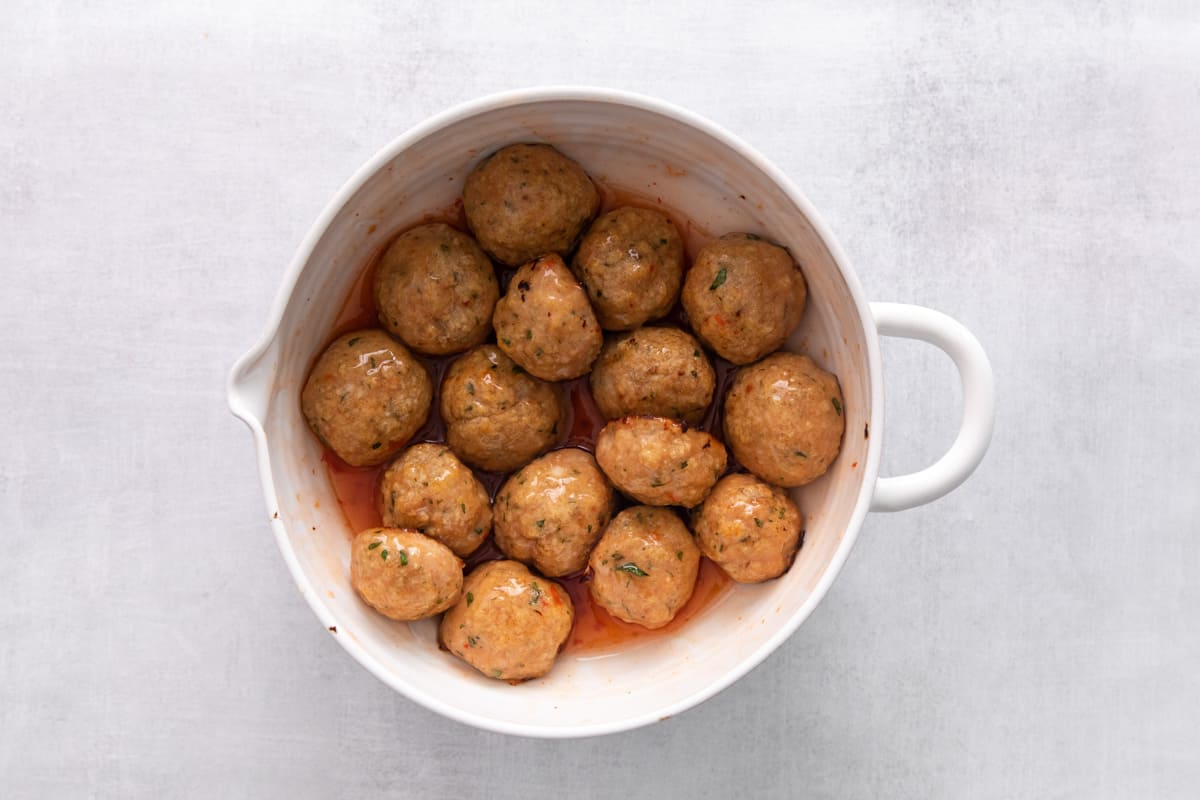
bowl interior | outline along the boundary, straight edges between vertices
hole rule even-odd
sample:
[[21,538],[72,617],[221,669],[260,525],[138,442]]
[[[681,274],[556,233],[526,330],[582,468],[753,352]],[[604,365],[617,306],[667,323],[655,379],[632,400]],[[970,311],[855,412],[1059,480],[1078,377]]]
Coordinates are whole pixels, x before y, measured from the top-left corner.
[[[419,133],[361,185],[318,238],[298,280],[273,344],[275,368],[264,423],[280,516],[301,574],[296,578],[331,615],[350,652],[383,679],[417,701],[453,717],[496,730],[547,735],[590,733],[630,727],[686,708],[734,680],[773,649],[812,609],[815,591],[850,531],[866,470],[868,445],[863,429],[871,414],[867,333],[846,279],[797,202],[755,160],[713,132],[706,132],[670,114],[617,101],[579,98],[513,102],[454,117]],[[397,624],[380,617],[359,601],[349,583],[347,527],[321,461],[321,449],[302,419],[298,397],[309,365],[326,340],[334,318],[365,263],[391,236],[455,202],[469,167],[498,146],[517,141],[548,141],[576,160],[599,182],[649,198],[710,233],[756,231],[786,245],[803,267],[809,286],[808,309],[788,347],[805,353],[839,376],[846,402],[847,426],[841,455],[827,476],[795,493],[806,522],[805,542],[792,569],[781,579],[757,586],[736,586],[677,633],[623,646],[619,651],[565,652],[550,675],[515,687],[486,679],[435,646],[435,623]]]

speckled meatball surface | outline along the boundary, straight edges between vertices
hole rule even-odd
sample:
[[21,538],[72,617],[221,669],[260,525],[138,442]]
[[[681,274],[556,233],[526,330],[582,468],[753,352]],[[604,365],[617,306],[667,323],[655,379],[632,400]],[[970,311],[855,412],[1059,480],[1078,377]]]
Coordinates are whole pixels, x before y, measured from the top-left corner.
[[376,272],[374,288],[379,321],[414,351],[436,355],[459,352],[482,342],[488,336],[491,317],[499,294],[498,282],[491,262],[471,237],[443,223],[431,223],[408,230],[397,237],[384,253]]
[[726,235],[702,248],[687,275],[682,292],[682,304],[697,335],[722,357],[736,364],[747,364],[779,348],[801,320],[807,297],[806,283],[800,268],[785,249],[751,234],[735,233]]
[[468,463],[485,470],[505,472],[517,469],[551,446],[557,438],[563,411],[554,387],[530,375],[494,345],[483,345],[459,357],[448,369],[441,388],[440,412],[446,427],[447,442],[457,455]]
[[463,584],[462,562],[443,544],[412,530],[389,528],[371,528],[357,534],[351,544],[351,581],[356,591],[366,603],[385,616],[400,621],[415,620],[441,613],[458,601]]
[[602,347],[601,329],[584,292],[559,256],[551,254],[536,258],[520,267],[512,277],[506,293],[497,303],[493,318],[498,343],[504,352],[536,377],[551,381],[571,379],[586,373]]
[[836,376],[820,368],[810,358],[792,353],[780,352],[738,372],[728,391],[724,412],[726,441],[741,464],[767,482],[790,488],[806,484],[823,475],[839,453],[845,423],[843,398]]
[[789,569],[795,557],[802,527],[802,515],[785,491],[747,474],[732,474],[720,480],[692,518],[696,541],[702,554],[715,562],[735,581],[745,583],[761,582],[778,577]]
[[589,553],[610,519],[613,502],[612,488],[590,454],[576,448],[563,448],[538,458],[510,477],[497,494],[495,506],[495,536],[497,545],[510,557],[534,565],[539,572],[550,577],[561,576],[580,571],[586,566]]
[[618,619],[653,629],[667,625],[692,596],[698,575],[700,552],[683,522],[671,510],[646,506],[633,506],[615,516],[591,555],[589,563],[594,575],[588,587],[593,600]]
[[459,557],[464,557],[475,551],[485,540],[492,527],[492,514],[488,492],[471,471],[444,445],[425,443],[410,447],[384,472],[380,485],[380,507],[383,525],[390,527],[414,529],[445,544]]
[[649,415],[679,418],[691,423],[699,422],[712,401],[716,374],[699,344],[692,336],[679,329],[664,327],[646,327],[608,339],[592,369],[590,383],[593,397],[602,414],[610,420],[630,415]]
[[702,431],[688,428],[678,421],[660,417],[627,417],[607,423],[596,440],[596,460],[616,487],[639,502],[651,505],[677,505],[692,507],[701,502],[725,469],[727,456],[724,446],[709,434]]
[[424,368],[405,347],[382,331],[371,329],[347,333],[334,340],[320,356],[309,375],[301,395],[302,412],[314,432],[343,460],[352,466],[367,466],[381,463],[396,454],[427,419],[432,399],[432,383]]
[[461,598],[445,615],[439,627],[439,641],[442,646],[488,677],[517,682],[542,676],[550,671],[571,630],[574,619],[574,608],[567,591],[553,581],[533,575],[522,563],[509,560],[485,562],[466,577]]
[[634,207],[621,207],[605,213],[592,224],[582,240],[573,262],[575,272],[583,282],[602,326],[610,330],[628,330],[664,315],[672,308],[679,294],[683,273],[683,243],[678,231],[666,215],[654,210]]
[[599,208],[599,195],[595,186],[580,166],[547,144],[515,144],[503,148],[477,165],[467,177],[463,189],[463,205],[469,226],[484,249],[500,262],[515,267],[545,253],[568,253]]

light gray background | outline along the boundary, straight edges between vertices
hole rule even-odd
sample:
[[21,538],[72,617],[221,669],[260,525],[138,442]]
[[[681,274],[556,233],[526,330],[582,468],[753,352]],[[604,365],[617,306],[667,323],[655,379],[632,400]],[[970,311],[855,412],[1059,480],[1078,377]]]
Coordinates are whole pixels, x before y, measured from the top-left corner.
[[[5,451],[0,463],[0,796],[476,796],[901,797],[1194,797],[1200,786],[1200,442],[1197,410],[1200,370],[1200,14],[1193,3],[956,4],[904,3],[752,4],[722,13],[718,4],[608,2],[560,14],[544,3],[353,5],[293,1],[276,5],[4,2],[0,13],[0,394]],[[954,315],[978,334],[992,356],[999,391],[995,441],[979,473],[954,495],[914,512],[871,516],[843,575],[809,622],[762,667],[705,705],[652,728],[602,739],[552,743],[490,735],[444,720],[397,696],[354,664],[315,620],[295,590],[268,531],[248,434],[225,410],[222,384],[233,359],[256,340],[290,255],[329,196],[379,146],[433,112],[495,90],[545,83],[591,83],[641,91],[680,103],[740,133],[797,180],[834,229],[873,299],[922,303]],[[886,470],[914,470],[935,458],[952,439],[960,407],[948,359],[919,344],[887,343]]]

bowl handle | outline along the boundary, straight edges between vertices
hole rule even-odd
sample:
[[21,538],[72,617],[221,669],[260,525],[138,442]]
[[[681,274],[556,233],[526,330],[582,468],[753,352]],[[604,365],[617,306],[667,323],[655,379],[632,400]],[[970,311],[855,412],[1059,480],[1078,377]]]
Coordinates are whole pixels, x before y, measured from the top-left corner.
[[265,340],[239,358],[231,370],[227,380],[227,398],[230,410],[248,426],[256,436],[262,435],[270,397],[276,351],[274,340]]
[[877,478],[871,505],[871,511],[899,511],[932,502],[956,488],[976,469],[988,447],[993,430],[995,401],[993,375],[987,356],[977,339],[960,323],[945,314],[921,306],[893,303],[870,303],[879,335],[921,340],[937,346],[952,359],[959,373],[963,390],[963,412],[958,435],[949,450],[931,466],[912,474]]

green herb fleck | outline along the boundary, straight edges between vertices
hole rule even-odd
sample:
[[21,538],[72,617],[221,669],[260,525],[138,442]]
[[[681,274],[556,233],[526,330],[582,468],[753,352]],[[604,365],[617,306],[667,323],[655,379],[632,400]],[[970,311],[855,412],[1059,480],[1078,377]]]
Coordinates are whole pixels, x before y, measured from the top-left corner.
[[501,677],[502,673],[502,670],[498,668],[492,668],[491,673],[492,677],[497,678]]
[[460,503],[460,508],[463,513],[467,513],[467,508],[465,504],[466,503]]
[[381,558],[386,561],[388,557],[389,553],[389,552],[386,548],[381,551]]
[[686,469],[688,466],[689,461],[685,460],[681,462],[680,463],[680,469]]
[[535,525],[539,528],[543,528],[545,523],[545,519],[540,519],[535,522]]
[[659,243],[661,245],[665,245],[668,243],[668,239],[664,238],[660,238]]
[[472,604],[474,600],[473,592],[466,592],[466,600],[468,607]]
[[831,402],[837,413],[840,417],[842,414],[842,406],[839,400],[835,397],[836,398],[831,398]]
[[746,233],[745,238],[749,240],[756,241],[760,240],[761,238],[759,235],[751,233]]
[[468,645],[472,647],[476,647],[479,640],[477,636],[469,635],[468,638]]
[[382,443],[380,442],[375,442],[371,444],[371,449],[375,450],[379,449],[382,445]]
[[448,244],[444,243],[440,243],[439,247],[442,252],[450,252],[450,248]]
[[799,450],[795,450],[793,455],[803,458],[808,458],[807,454],[803,451]]
[[710,291],[714,291],[726,282],[727,276],[727,272],[726,268],[721,268],[717,273],[709,288]]
[[542,596],[542,592],[536,581],[532,581],[530,587],[530,605],[536,605]]
[[627,562],[616,567],[616,570],[625,572],[632,575],[640,577],[645,577],[649,574],[635,564],[631,562]]
[[683,551],[681,550],[677,550],[676,552],[676,556],[678,560],[682,561],[683,559]]
[[473,382],[468,381],[466,386],[466,390],[468,394],[474,396],[475,394],[475,387]]
[[361,337],[356,336],[348,340],[347,345],[348,347],[352,347],[360,341]]
[[406,552],[403,548],[398,551],[399,558],[402,566],[407,566],[409,562]]
[[651,488],[657,488],[665,485],[665,481],[661,480],[661,479],[657,477],[651,481]]
[[380,541],[374,541],[368,545],[368,550],[372,550],[377,548],[383,543]]
[[530,340],[528,339],[532,339],[532,334],[531,329],[526,329],[525,332],[525,339]]
[[369,356],[369,366],[372,370],[377,368],[377,359],[373,356]]
[[506,337],[500,337],[500,340],[504,345],[509,346],[511,345],[511,340]]
[[754,521],[756,525],[756,526],[762,528],[763,524],[762,520],[757,517],[754,517]]

